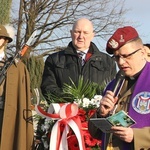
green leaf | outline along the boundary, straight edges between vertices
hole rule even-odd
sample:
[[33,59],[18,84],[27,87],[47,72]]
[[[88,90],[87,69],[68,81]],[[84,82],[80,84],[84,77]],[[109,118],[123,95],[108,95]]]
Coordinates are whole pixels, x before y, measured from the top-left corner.
[[50,101],[50,103],[56,102],[54,103],[56,103],[65,102],[63,103],[70,101],[68,102],[73,102],[78,99],[82,99],[81,100],[86,97],[87,98],[91,99],[92,98],[96,95],[99,94],[101,94],[104,88],[104,84],[103,86],[98,85],[97,83],[91,82],[88,80],[85,81],[83,78],[83,76],[80,76],[78,81],[78,85],[75,85],[75,84],[70,77],[71,85],[69,85],[65,83],[63,86],[63,95],[62,93],[61,97],[50,93],[49,92],[48,97]]

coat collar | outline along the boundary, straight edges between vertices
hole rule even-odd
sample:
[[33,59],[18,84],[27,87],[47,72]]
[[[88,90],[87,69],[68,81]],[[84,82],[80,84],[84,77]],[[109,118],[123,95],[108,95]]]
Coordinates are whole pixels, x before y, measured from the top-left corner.
[[[91,41],[90,47],[88,53],[89,51],[92,55],[92,57],[95,56],[99,56],[97,55],[101,56],[101,54],[96,45],[92,42]],[[72,42],[70,42],[65,50],[65,54],[72,55],[76,55],[77,57],[77,52],[75,48],[73,46]]]

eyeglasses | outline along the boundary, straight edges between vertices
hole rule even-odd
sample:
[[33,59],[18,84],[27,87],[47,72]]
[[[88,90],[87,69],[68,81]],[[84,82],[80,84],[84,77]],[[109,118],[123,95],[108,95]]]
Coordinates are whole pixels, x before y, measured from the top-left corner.
[[140,50],[142,49],[140,48],[136,50],[135,51],[129,54],[119,55],[113,55],[112,57],[115,61],[119,61],[120,57],[121,58],[124,60],[130,59],[128,58],[133,55],[139,51]]

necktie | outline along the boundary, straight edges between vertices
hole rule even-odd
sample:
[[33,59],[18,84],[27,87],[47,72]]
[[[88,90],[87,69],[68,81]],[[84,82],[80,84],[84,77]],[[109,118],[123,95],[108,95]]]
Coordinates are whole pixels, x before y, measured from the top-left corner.
[[81,51],[80,52],[79,50],[78,55],[81,61],[82,67],[85,63],[85,60],[83,56],[85,55],[85,53]]

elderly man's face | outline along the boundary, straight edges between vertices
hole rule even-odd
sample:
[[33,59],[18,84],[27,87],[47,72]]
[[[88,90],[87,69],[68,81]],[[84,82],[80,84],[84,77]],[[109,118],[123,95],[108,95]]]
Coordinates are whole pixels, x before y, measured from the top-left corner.
[[118,50],[114,52],[114,58],[116,58],[116,62],[117,62],[119,68],[124,71],[127,76],[133,76],[141,70],[144,66],[146,62],[145,58],[145,54],[143,46],[144,45],[136,44],[136,42],[131,42],[129,43],[128,43],[123,46]]
[[82,50],[80,51],[88,49],[90,45],[90,43],[92,40],[94,36],[93,28],[90,22],[87,22],[83,20],[82,20],[78,22],[75,26],[73,30],[71,30],[71,34],[72,40],[74,47],[78,50]]

